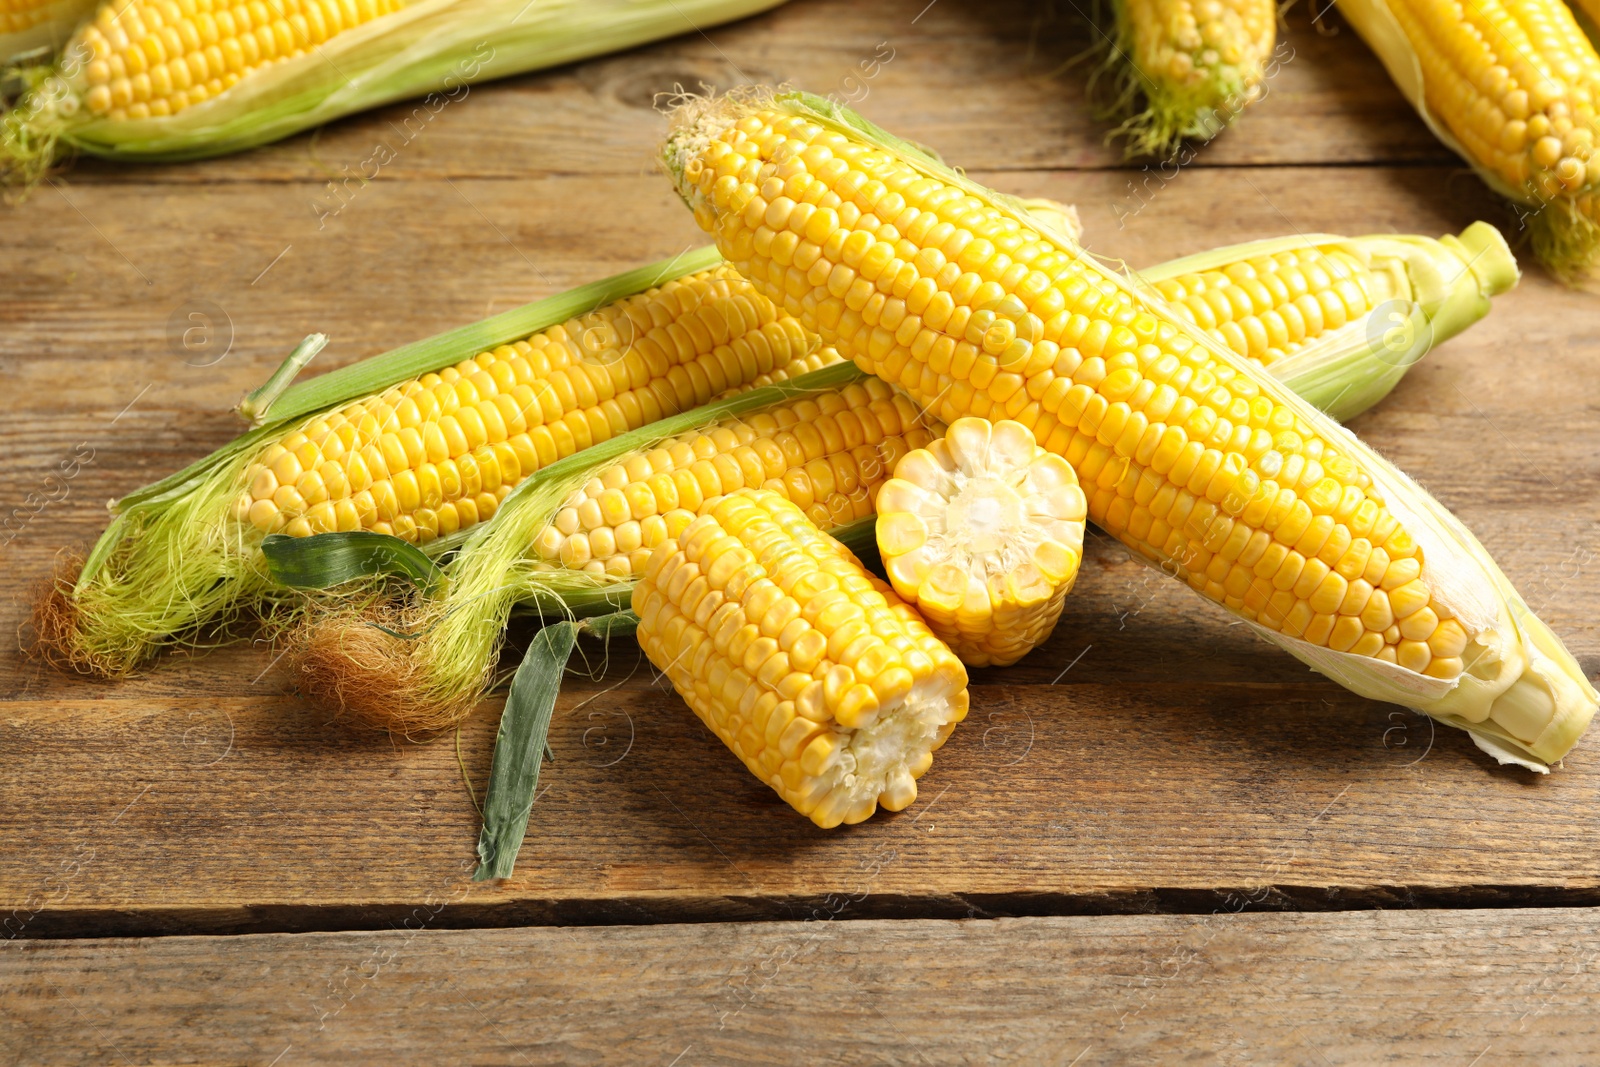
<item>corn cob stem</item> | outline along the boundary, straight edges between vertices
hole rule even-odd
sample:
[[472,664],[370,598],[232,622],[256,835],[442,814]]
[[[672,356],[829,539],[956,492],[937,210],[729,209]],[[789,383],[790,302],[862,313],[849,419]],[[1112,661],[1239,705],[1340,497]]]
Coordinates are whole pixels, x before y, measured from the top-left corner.
[[680,105],[662,156],[685,201],[731,263],[756,286],[864,369],[900,386],[939,417],[1015,418],[1071,463],[1089,496],[1089,517],[1140,554],[1252,624],[1263,635],[1363,696],[1405,703],[1520,752],[1531,764],[1561,758],[1593,717],[1597,696],[1574,661],[1518,599],[1486,553],[1439,504],[1346,431],[1157,301],[1149,301],[1074,245],[1054,239],[977,185],[922,156],[901,152],[847,110],[802,94],[752,93]]

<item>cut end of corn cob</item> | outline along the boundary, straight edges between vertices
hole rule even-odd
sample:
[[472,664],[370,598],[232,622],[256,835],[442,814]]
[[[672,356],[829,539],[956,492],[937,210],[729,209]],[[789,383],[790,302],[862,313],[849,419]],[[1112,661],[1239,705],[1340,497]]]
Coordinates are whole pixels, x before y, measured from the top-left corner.
[[[694,104],[679,115],[664,152],[681,194],[729,262],[764,293],[863,369],[897,385],[940,418],[1014,419],[1072,466],[1089,499],[1088,516],[1139,554],[1251,623],[1263,634],[1359,694],[1404,703],[1490,735],[1498,731],[1542,760],[1557,759],[1575,736],[1564,724],[1588,723],[1598,699],[1568,655],[1544,651],[1512,614],[1513,591],[1483,550],[1445,509],[1353,436],[1248,362],[1209,340],[1161,300],[1145,300],[1093,258],[1038,231],[990,192],[924,157],[899,150],[851,112],[815,97],[755,95]],[[1010,329],[993,330],[1000,308]]]
[[1210,141],[1261,95],[1267,64],[1275,44],[1278,4],[1273,0],[1117,0],[1117,44],[1111,48],[1098,75],[1113,79],[1113,111],[1128,117],[1110,136],[1126,138],[1128,156],[1170,156],[1184,140]]
[[1087,502],[1067,461],[1039,448],[1030,430],[1018,422],[962,418],[952,424],[944,437],[906,455],[878,495],[877,538],[885,569],[895,589],[968,666],[1009,666],[1042,642],[1054,628],[1081,563]]
[[796,505],[772,491],[742,490],[709,505],[682,533],[653,552],[633,595],[640,643],[653,663],[670,677],[678,693],[754,774],[822,828],[864,821],[880,806],[897,812],[915,801],[918,780],[968,708],[967,674],[958,660],[888,587],[868,573],[847,549],[818,530]]

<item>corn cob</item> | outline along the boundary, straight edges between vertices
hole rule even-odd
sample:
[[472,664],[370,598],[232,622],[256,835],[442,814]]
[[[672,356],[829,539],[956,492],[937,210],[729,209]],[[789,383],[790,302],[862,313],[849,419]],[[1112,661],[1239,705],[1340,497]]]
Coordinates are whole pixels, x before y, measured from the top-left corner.
[[1400,89],[1440,139],[1470,163],[1492,189],[1532,210],[1530,223],[1536,255],[1560,277],[1571,282],[1589,270],[1600,247],[1600,160],[1593,151],[1600,132],[1600,57],[1565,4],[1555,0],[1339,0],[1340,11],[1385,64]]
[[907,452],[925,445],[931,437],[914,405],[877,379],[870,379],[775,406],[769,410],[737,418],[663,442],[659,447],[612,464],[565,500],[552,521],[534,540],[534,549],[545,562],[619,578],[638,576],[653,549],[682,533],[704,504],[743,488],[770,490],[797,504],[817,526],[828,530],[871,516],[878,490]]
[[52,54],[66,41],[77,21],[93,8],[93,0],[0,0],[0,63],[44,50]]
[[1515,261],[1498,230],[1480,221],[1458,235],[1436,239],[1381,234],[1353,239],[1311,234],[1232,246],[1159,265],[1140,274],[1178,313],[1224,346],[1268,371],[1302,397],[1341,422],[1356,416],[1387,394],[1416,360],[1484,315],[1491,298],[1513,287],[1519,279]]
[[[27,189],[65,155],[79,151],[120,160],[173,161],[214,156],[264,144],[361,110],[409,98],[426,98],[402,123],[407,141],[445,105],[465,97],[470,83],[573,61],[753,14],[782,0],[240,0],[104,0],[67,44],[54,64],[19,69],[29,91],[0,123],[0,179]],[[393,145],[381,141],[376,158],[392,158]],[[57,35],[72,24],[56,22]]]
[[1117,0],[1116,44],[1107,57],[1107,68],[1115,79],[1116,109],[1127,114],[1142,97],[1145,109],[1129,117],[1112,135],[1127,136],[1129,155],[1171,155],[1184,139],[1211,140],[1259,95],[1276,38],[1277,6],[1274,0]]
[[918,779],[968,708],[967,675],[957,659],[886,585],[865,571],[849,550],[816,529],[799,507],[775,492],[742,489],[708,506],[680,535],[654,551],[633,595],[640,644],[699,716],[755,773],[796,809],[824,828],[863,821],[881,806],[899,811],[916,799]]
[[35,611],[39,653],[73,669],[108,675],[127,673],[170,640],[196,641],[198,627],[228,619],[248,607],[270,607],[275,597],[260,550],[264,534],[361,530],[393,534],[443,552],[497,510],[513,486],[531,472],[595,443],[704,402],[717,392],[781,370],[792,358],[808,355],[815,341],[724,266],[702,251],[556,297],[295,387],[272,405],[273,420],[186,471],[120,501],[118,516],[74,581],[59,583]]
[[943,437],[905,456],[877,497],[877,539],[887,574],[898,594],[920,612],[932,630],[969,666],[1005,666],[1017,661],[1050,636],[1081,564],[1087,501],[1069,464],[1039,447],[1029,428],[1015,421],[955,420]]
[[618,434],[705,403],[718,393],[784,375],[789,361],[808,358],[815,341],[725,267],[702,272],[408,382],[316,418],[266,448],[248,468],[234,514],[260,532],[295,535],[364,529],[423,544],[486,520],[522,476]]
[[1467,530],[1428,495],[1347,432],[1157,301],[1146,300],[1076,246],[1038,231],[1028,218],[925,155],[905,151],[851,112],[804,94],[688,100],[679,108],[662,157],[681,195],[729,261],[759,289],[865,370],[900,386],[939,418],[1015,419],[1072,465],[1089,498],[1089,517],[1136,552],[1252,624],[1258,632],[1363,696],[1406,703],[1457,726],[1506,756],[1541,766],[1567,752],[1593,716],[1597,695],[1559,641],[1527,609]]

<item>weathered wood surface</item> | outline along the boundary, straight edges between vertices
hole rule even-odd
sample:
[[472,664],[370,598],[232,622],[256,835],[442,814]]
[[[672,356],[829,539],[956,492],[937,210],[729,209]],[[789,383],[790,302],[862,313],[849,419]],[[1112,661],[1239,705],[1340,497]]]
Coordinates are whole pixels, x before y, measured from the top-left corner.
[[[942,752],[912,810],[843,832],[817,832],[746,774],[693,718],[624,648],[603,683],[574,679],[557,712],[549,767],[516,879],[498,886],[464,882],[478,823],[449,739],[418,747],[352,733],[297,701],[265,647],[170,660],[149,676],[115,686],[67,678],[0,652],[0,912],[22,936],[387,927],[431,895],[455,900],[437,925],[794,917],[879,866],[858,916],[953,916],[1159,909],[1210,912],[1229,890],[1269,888],[1253,907],[1600,902],[1600,776],[1586,743],[1548,780],[1494,767],[1462,735],[1343,693],[1100,541],[1052,642],[1013,670],[978,674],[974,715]],[[0,360],[7,396],[0,503],[16,508],[81,444],[95,459],[2,550],[0,633],[17,632],[28,587],[47,575],[58,548],[90,543],[105,519],[100,503],[192,461],[236,432],[226,408],[312,329],[335,337],[322,362],[340,364],[703,242],[648,158],[660,126],[643,102],[723,52],[741,69],[830,89],[830,66],[885,39],[910,42],[871,84],[865,111],[1002,189],[1077,202],[1094,248],[1140,266],[1228,242],[1292,232],[1450,231],[1502,210],[1434,146],[1350,34],[1324,39],[1297,21],[1282,89],[1139,208],[1082,111],[1079,75],[1045,79],[1024,62],[1031,6],[945,3],[871,8],[800,1],[763,20],[473,92],[320,229],[308,203],[323,192],[312,158],[353,160],[393,113],[353,119],[322,136],[195,168],[83,169],[4,216]],[[1432,356],[1358,429],[1461,514],[1592,673],[1600,664],[1600,507],[1593,297],[1557,289],[1536,271],[1485,322]],[[482,788],[498,706],[491,701],[461,734],[462,760]],[[176,338],[197,311],[218,331],[188,350]]]
[[435,1063],[514,1064],[934,1064],[1171,1065],[1537,1064],[1544,1067],[1590,1064],[1600,1037],[1595,1015],[1600,916],[1588,908],[1490,911],[1052,918],[987,921],[833,921],[440,932],[416,918],[410,928],[384,932],[17,943],[0,952],[0,988],[8,989],[0,1048],[16,1067],[89,1063]]

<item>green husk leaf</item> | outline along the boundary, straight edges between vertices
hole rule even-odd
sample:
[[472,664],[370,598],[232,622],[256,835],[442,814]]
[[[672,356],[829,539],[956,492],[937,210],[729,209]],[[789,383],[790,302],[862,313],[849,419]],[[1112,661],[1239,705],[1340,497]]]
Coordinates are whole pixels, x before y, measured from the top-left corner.
[[282,586],[305,590],[327,589],[356,579],[381,575],[405,579],[428,596],[441,591],[444,571],[419,548],[399,538],[369,531],[350,531],[295,537],[278,534],[266,536],[261,545],[271,579]]
[[477,881],[510,877],[526,831],[535,796],[555,701],[576,635],[576,625],[563,620],[540,629],[513,680],[497,733],[477,852],[480,863],[472,878]]
[[[544,329],[605,304],[719,263],[714,249],[699,249],[560,294],[288,387],[271,406],[270,420],[171,476],[131,493],[112,505],[114,519],[96,543],[78,576],[58,582],[39,609],[38,655],[75,670],[113,676],[133,671],[162,645],[176,640],[197,647],[224,640],[224,632],[202,639],[200,631],[207,626],[223,627],[243,612],[273,609],[286,599],[267,571],[258,532],[234,520],[231,512],[246,470],[257,452],[294,425],[338,405]],[[466,540],[460,536],[431,543],[428,555],[438,555]]]
[[0,139],[0,171],[11,170],[13,180],[36,181],[53,162],[72,149],[111,159],[135,161],[180,161],[220,155],[264,144],[349,114],[404,99],[426,97],[401,123],[409,141],[413,122],[420,128],[449,103],[465,98],[472,83],[566,63],[743,18],[774,6],[782,0],[417,0],[401,10],[340,33],[302,54],[255,71],[226,92],[171,116],[143,119],[95,119],[81,103],[83,58],[67,54],[51,88],[41,100],[24,102],[8,114]]

